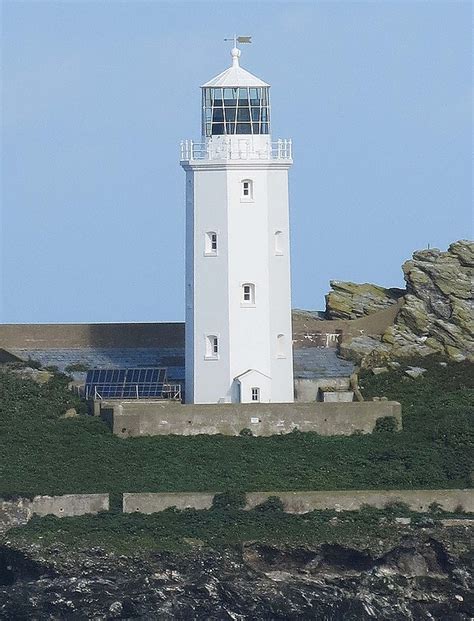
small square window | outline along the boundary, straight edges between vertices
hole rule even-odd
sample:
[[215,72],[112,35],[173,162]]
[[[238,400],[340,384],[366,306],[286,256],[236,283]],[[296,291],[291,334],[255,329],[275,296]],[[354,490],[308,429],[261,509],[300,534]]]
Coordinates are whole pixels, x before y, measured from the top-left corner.
[[219,338],[215,335],[206,335],[205,352],[205,359],[219,359]]
[[218,236],[216,232],[210,231],[205,234],[205,255],[209,255],[216,256],[218,252]]
[[255,303],[255,285],[252,283],[247,283],[242,285],[242,305],[249,305],[253,306]]
[[260,400],[260,389],[257,387],[252,387],[251,390],[251,401],[254,402],[259,402]]
[[241,181],[241,200],[251,202],[253,201],[253,184],[252,180],[248,179]]

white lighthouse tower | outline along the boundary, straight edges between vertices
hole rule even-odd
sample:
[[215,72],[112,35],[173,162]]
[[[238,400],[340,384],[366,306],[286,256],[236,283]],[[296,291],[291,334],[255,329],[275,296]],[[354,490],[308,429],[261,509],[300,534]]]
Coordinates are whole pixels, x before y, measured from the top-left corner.
[[232,66],[202,86],[202,142],[186,141],[182,143],[181,164],[186,172],[186,382],[186,403],[293,402],[293,381],[288,190],[288,171],[292,163],[291,140],[271,141],[269,85],[239,66],[240,51],[235,44],[231,52]]

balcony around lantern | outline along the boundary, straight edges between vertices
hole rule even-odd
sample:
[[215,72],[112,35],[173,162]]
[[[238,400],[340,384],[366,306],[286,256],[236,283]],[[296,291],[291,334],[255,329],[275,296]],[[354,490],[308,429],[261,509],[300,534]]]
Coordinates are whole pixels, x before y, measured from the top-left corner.
[[238,135],[224,136],[213,136],[202,142],[196,142],[192,140],[185,140],[181,142],[181,162],[187,162],[207,160],[212,161],[246,160],[251,161],[281,161],[292,162],[292,139],[280,139],[276,141],[271,141],[270,137],[262,135],[258,136]]

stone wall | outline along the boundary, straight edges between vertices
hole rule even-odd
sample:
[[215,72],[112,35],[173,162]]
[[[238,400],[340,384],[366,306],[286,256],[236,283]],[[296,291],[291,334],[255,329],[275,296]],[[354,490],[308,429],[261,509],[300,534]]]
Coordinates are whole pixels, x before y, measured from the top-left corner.
[[35,496],[32,500],[23,498],[12,500],[0,500],[0,535],[10,528],[26,524],[33,515],[45,516],[46,515],[54,515],[58,517],[69,517],[96,513],[109,510],[109,494],[69,494],[71,495],[53,496]]
[[303,432],[316,432],[324,436],[343,435],[350,435],[355,432],[371,433],[378,418],[389,416],[395,417],[401,429],[401,407],[399,403],[387,401],[342,403],[246,404],[238,404],[182,405],[177,403],[145,401],[101,402],[101,415],[117,436],[124,437],[151,435],[179,435],[220,434],[237,436],[243,429],[250,429],[255,436],[266,436],[290,433],[296,429]]
[[346,391],[350,389],[350,377],[332,377],[330,378],[295,378],[294,382],[295,394],[295,400],[298,402],[302,402],[307,403],[321,400],[319,391],[321,390],[330,388],[339,391]]
[[192,508],[198,510],[209,509],[212,505],[215,493],[185,492],[177,493],[123,493],[123,512],[128,513],[137,512],[149,514],[162,511],[171,507],[175,507],[180,510]]
[[373,490],[339,491],[277,492],[255,492],[247,494],[247,503],[246,508],[251,509],[265,501],[271,496],[277,496],[282,500],[285,510],[290,513],[305,513],[314,510],[320,510],[331,509],[339,511],[358,510],[364,505],[369,505],[376,508],[383,509],[388,503],[397,502],[406,503],[413,511],[426,512],[432,503],[439,503],[444,510],[453,511],[461,506],[465,512],[474,512],[474,489],[465,489],[463,490]]
[[53,348],[73,348],[92,347],[97,348],[184,347],[184,323],[178,322],[161,323],[109,323],[87,324],[0,324],[0,347],[5,349],[14,348],[46,349]]
[[[262,503],[271,496],[279,497],[282,501],[286,512],[299,514],[317,510],[334,510],[339,511],[358,510],[364,505],[369,505],[376,508],[383,509],[391,502],[402,502],[407,504],[411,510],[419,512],[426,512],[432,503],[439,503],[444,510],[451,511],[462,509],[466,512],[474,512],[474,489],[465,489],[463,490],[365,490],[343,491],[309,491],[287,492],[251,492],[246,494],[247,503],[245,508],[249,510]],[[213,493],[187,493],[132,493],[124,494],[123,503],[123,511],[128,513],[133,512],[151,513],[163,511],[167,508],[174,506],[180,509],[186,508],[205,509],[212,507]]]
[[69,494],[71,495],[53,496],[35,496],[31,503],[32,513],[40,516],[49,515],[54,515],[58,517],[68,517],[89,514],[95,514],[101,511],[107,511],[109,508],[109,494]]

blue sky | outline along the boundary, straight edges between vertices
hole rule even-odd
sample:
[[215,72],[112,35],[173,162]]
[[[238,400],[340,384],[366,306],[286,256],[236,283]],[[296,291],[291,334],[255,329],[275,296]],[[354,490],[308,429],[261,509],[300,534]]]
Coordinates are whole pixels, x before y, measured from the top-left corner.
[[229,45],[222,40],[235,32],[253,35],[253,44],[243,48],[241,65],[272,85],[273,137],[293,137],[295,161],[290,177],[293,307],[321,309],[332,278],[401,287],[403,280],[400,265],[415,250],[430,245],[444,249],[455,239],[472,237],[471,150],[471,8],[469,2],[70,2],[2,2],[2,133],[1,322],[182,321],[184,313],[184,174],[179,165],[179,140],[200,137],[200,85],[230,65]]

